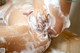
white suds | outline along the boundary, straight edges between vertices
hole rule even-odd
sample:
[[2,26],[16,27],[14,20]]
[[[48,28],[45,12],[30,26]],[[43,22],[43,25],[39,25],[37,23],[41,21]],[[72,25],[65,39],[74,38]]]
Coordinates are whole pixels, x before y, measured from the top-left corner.
[[59,51],[54,49],[50,50],[53,52],[50,53],[65,53],[67,52]]
[[13,53],[19,53],[17,51],[13,51]]
[[0,38],[0,43],[5,43],[6,42],[5,38],[1,37]]

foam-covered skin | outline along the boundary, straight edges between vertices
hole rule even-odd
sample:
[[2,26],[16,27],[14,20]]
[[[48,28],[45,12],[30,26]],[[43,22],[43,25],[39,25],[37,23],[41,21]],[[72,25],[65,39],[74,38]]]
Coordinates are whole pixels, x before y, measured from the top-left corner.
[[[52,20],[52,21],[55,21],[53,22],[54,24],[53,24],[54,26],[52,27],[53,29],[50,28],[48,30],[48,32],[55,35],[60,34],[63,29],[63,28],[66,28],[66,27],[63,27],[65,20],[64,19],[69,17],[67,17],[69,15],[69,12],[70,12],[70,6],[71,6],[71,2],[68,2],[67,0],[41,0],[40,2],[39,0],[34,0],[33,2],[35,2],[33,3],[34,5],[33,6],[34,6],[34,9],[36,13],[34,13],[37,16],[37,13],[40,13],[43,18],[43,20],[46,20],[45,14],[46,15],[46,12],[47,14],[49,13],[49,14],[51,14],[52,16],[55,20]],[[58,7],[60,7],[60,10],[62,13],[59,13],[59,8]],[[62,17],[63,14],[65,17]],[[44,10],[47,9],[47,11]],[[69,22],[68,24],[70,24]],[[54,22],[55,22],[55,23]],[[68,27],[69,27],[69,26]]]
[[[0,27],[1,29],[0,34],[1,34],[0,38],[1,36],[1,44],[0,48],[2,48],[2,47],[6,49],[7,53],[12,52],[17,52],[30,53],[28,52],[33,53],[38,53],[46,50],[50,44],[51,40],[49,38],[47,33],[44,34],[43,32],[39,31],[37,31],[35,26],[36,22],[34,22],[34,18],[35,17],[31,17],[27,16],[26,12],[29,12],[27,11],[28,7],[27,9],[23,9],[23,11],[21,6],[20,5],[21,8],[18,8],[17,5],[14,6],[17,6],[13,8],[12,10],[13,10],[10,15],[11,16],[8,16],[9,19],[8,20],[6,19],[8,21],[7,24],[9,26],[2,26]],[[57,33],[60,33],[62,28],[63,22],[64,21],[60,21],[64,19],[62,19],[59,17],[58,16],[58,21],[57,21],[55,29],[57,30],[55,31],[60,31]],[[39,9],[41,8],[38,9],[38,7],[36,7],[37,9],[33,11],[37,11],[37,10],[41,9],[39,10],[43,12],[40,13],[43,14],[43,21],[47,20],[46,19],[45,15],[47,15],[46,11],[44,15],[43,13],[44,9],[45,8]],[[55,8],[54,9],[51,5],[50,7],[51,13],[57,15],[58,13]],[[30,15],[34,16],[32,15],[34,14],[36,18],[37,13],[35,12],[35,15],[34,12]],[[33,18],[33,19],[30,20],[32,21],[30,25],[29,22],[29,18]],[[51,30],[50,28],[48,32],[51,33],[55,34],[56,33],[49,31]],[[57,23],[60,23],[58,26]],[[38,6],[40,7],[40,5]],[[32,10],[30,10],[32,11],[34,10]]]
[[[51,40],[52,39],[48,38],[48,36],[47,32],[42,32],[44,31],[41,32],[37,30],[37,28],[35,18],[33,15],[33,13],[28,13],[34,10],[32,10],[32,5],[29,4],[29,7],[28,4],[23,3],[21,4],[22,3],[13,5],[9,8],[9,13],[7,10],[7,14],[4,16],[6,17],[4,21],[5,21],[6,25],[7,26],[0,26],[0,48],[5,48],[6,49],[6,53],[10,53],[8,52],[14,53],[12,52],[16,53],[15,52],[23,53],[21,52],[26,53],[42,53],[43,52],[49,47]],[[27,5],[25,8],[24,4]]]
[[[41,53],[47,49],[49,47],[51,39],[50,41],[50,38],[49,40],[47,36],[43,36],[43,37],[36,35],[38,34],[34,31],[33,33],[31,30],[28,26],[23,25],[21,26],[0,26],[0,48],[4,48],[6,51],[6,53],[12,52],[11,53],[15,52],[19,52],[20,53],[20,52],[27,53]],[[4,30],[5,30],[5,31],[4,32]]]

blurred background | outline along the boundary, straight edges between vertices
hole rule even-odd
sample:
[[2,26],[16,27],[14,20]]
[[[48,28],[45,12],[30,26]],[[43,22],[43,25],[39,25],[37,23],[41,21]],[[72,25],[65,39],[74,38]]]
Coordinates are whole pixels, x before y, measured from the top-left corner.
[[80,35],[80,0],[74,0],[76,1],[73,0],[72,3],[70,15],[71,25],[69,29],[67,30],[71,30],[70,31],[79,35]]

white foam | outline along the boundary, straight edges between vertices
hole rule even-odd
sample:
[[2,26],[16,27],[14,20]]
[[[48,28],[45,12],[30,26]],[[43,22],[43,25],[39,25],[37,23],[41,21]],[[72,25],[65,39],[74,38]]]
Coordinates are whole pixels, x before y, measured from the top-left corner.
[[6,42],[5,38],[1,37],[0,38],[0,43],[6,43]]
[[51,4],[55,6],[56,8],[59,4],[59,0],[44,0],[44,2],[47,7]]
[[13,53],[19,53],[17,51],[13,51]]
[[62,51],[61,51],[54,49],[53,50],[52,48],[51,53],[67,53]]

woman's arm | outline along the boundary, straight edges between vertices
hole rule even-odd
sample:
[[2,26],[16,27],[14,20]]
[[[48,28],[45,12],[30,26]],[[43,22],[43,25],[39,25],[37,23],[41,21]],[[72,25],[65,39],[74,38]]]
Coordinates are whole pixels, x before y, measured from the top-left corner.
[[60,3],[61,9],[65,16],[69,14],[71,6],[71,0],[70,1],[68,0],[60,0]]

